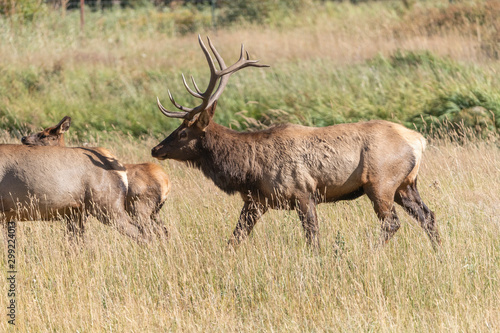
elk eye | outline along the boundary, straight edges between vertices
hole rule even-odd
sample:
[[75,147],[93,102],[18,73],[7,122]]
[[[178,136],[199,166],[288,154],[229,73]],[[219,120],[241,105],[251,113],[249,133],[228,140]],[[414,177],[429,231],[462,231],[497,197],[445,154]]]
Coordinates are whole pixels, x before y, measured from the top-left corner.
[[182,131],[179,135],[179,137],[182,139],[187,137],[187,133],[183,131],[183,133]]

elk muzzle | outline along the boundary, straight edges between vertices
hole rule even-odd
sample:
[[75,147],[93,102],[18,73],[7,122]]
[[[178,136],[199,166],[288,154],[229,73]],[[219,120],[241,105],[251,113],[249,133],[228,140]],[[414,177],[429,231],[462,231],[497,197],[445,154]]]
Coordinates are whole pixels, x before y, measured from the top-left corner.
[[160,160],[162,160],[166,159],[166,153],[165,155],[162,151],[163,146],[164,145],[160,144],[152,148],[151,153],[152,157],[156,158]]
[[[36,145],[37,142],[35,137],[34,139],[33,136],[29,135],[31,136],[23,136],[21,139],[21,143],[24,145]],[[45,144],[41,144],[39,145],[43,145]]]

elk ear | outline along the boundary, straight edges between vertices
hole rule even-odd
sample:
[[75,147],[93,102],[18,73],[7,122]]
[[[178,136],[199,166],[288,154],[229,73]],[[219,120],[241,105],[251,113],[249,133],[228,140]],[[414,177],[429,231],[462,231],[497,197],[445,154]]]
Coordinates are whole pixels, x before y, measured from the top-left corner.
[[67,116],[65,116],[57,126],[58,132],[60,134],[66,132],[69,128],[71,124],[71,118]]
[[213,118],[216,108],[217,104],[218,101],[216,99],[213,104],[207,109],[208,114],[209,112],[210,118]]
[[202,111],[198,117],[197,121],[196,122],[197,126],[202,130],[203,130],[207,127],[214,115],[217,102],[216,100],[210,107]]

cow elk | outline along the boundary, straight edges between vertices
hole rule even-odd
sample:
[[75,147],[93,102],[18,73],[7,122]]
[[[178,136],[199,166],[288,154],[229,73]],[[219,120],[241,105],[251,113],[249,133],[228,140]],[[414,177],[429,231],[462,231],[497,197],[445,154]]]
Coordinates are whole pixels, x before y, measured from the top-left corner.
[[137,224],[133,222],[125,210],[125,203],[128,185],[127,175],[125,169],[110,152],[102,148],[70,148],[55,146],[48,147],[7,144],[1,144],[0,149],[0,222],[14,220],[49,220],[61,218],[67,220],[68,230],[77,235],[82,235],[84,230],[84,221],[87,214],[92,214],[105,224],[115,224],[119,231],[135,239],[147,241],[148,238]]
[[71,124],[71,117],[65,116],[57,125],[46,128],[40,132],[35,133],[29,136],[24,136],[21,140],[22,144],[26,145],[49,146],[65,146],[64,133],[67,132]]
[[293,209],[297,211],[305,231],[307,242],[315,247],[319,246],[316,204],[356,199],[365,193],[371,201],[381,224],[381,244],[387,242],[401,226],[394,205],[394,201],[421,224],[435,248],[440,242],[433,212],[424,204],[417,189],[417,176],[426,142],[422,135],[399,124],[381,120],[337,125],[319,128],[288,124],[254,132],[237,132],[215,123],[213,119],[217,101],[233,73],[245,67],[268,67],[249,59],[248,52],[244,58],[244,48],[242,44],[240,59],[228,68],[209,39],[208,43],[221,69],[216,68],[211,56],[200,37],[197,38],[209,65],[211,74],[207,89],[201,93],[192,77],[195,90],[191,89],[182,75],[184,85],[190,94],[202,100],[200,104],[192,109],[179,105],[169,92],[170,101],[181,111],[169,111],[157,100],[159,109],[167,117],[184,119],[182,124],[152,150],[152,156],[160,160],[169,159],[184,161],[199,169],[221,189],[227,193],[240,193],[244,203],[238,222],[228,244],[235,246],[250,233],[260,216],[270,209]]
[[[138,222],[141,226],[146,228],[151,227],[158,236],[166,236],[167,232],[160,220],[159,216],[159,212],[163,205],[170,190],[171,184],[168,175],[163,171],[161,167],[153,163],[143,163],[139,164],[124,164],[128,180],[128,187],[125,204],[125,208],[131,217]],[[39,146],[65,146],[64,134],[69,128],[71,124],[71,117],[65,116],[57,125],[49,127],[41,131],[22,138],[22,143],[26,145]]]

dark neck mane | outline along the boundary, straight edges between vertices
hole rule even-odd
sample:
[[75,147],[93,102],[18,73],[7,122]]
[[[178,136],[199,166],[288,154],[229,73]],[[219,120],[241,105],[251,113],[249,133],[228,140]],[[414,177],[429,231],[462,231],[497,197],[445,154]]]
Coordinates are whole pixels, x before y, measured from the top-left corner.
[[256,190],[256,180],[260,178],[257,174],[262,173],[258,163],[254,163],[256,158],[255,141],[248,139],[253,133],[239,133],[225,127],[212,122],[207,128],[202,143],[202,152],[199,159],[194,164],[221,189],[230,194],[235,192],[239,192],[243,193]]

